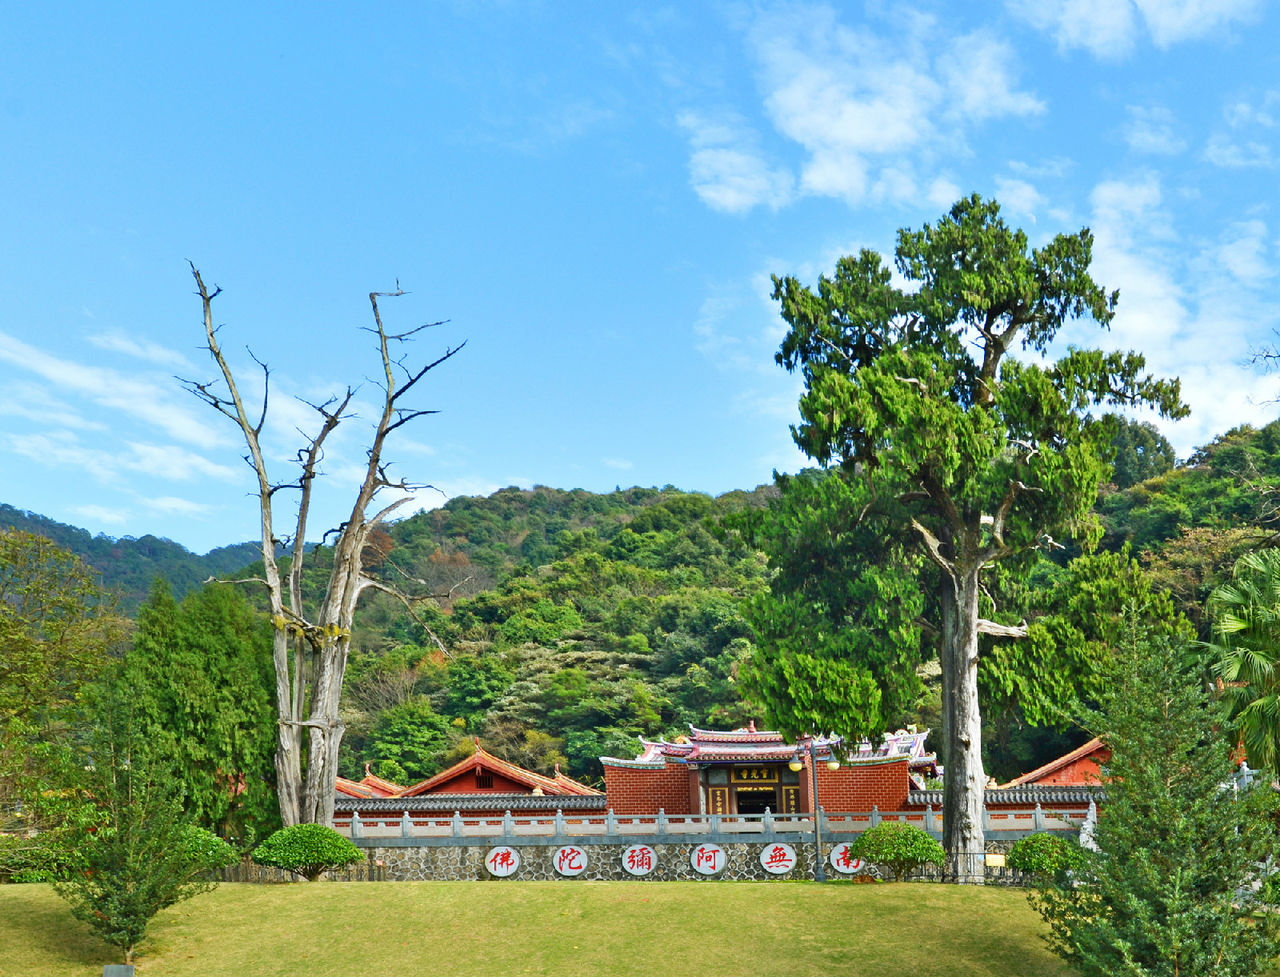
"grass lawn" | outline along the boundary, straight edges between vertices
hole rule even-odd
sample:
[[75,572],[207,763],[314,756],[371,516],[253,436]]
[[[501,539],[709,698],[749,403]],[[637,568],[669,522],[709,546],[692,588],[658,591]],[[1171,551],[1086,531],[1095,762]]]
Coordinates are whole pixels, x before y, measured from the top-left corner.
[[[602,977],[617,975],[751,974],[755,977],[849,974],[900,977],[983,975],[1052,977],[1069,973],[1041,944],[1042,925],[1019,890],[912,883],[901,884],[536,882],[324,883],[271,886],[230,884],[159,914],[136,961],[139,975],[222,977],[256,975],[430,974],[434,977],[532,974]],[[72,917],[50,887],[41,885],[0,886],[0,977],[89,977],[121,958]]]

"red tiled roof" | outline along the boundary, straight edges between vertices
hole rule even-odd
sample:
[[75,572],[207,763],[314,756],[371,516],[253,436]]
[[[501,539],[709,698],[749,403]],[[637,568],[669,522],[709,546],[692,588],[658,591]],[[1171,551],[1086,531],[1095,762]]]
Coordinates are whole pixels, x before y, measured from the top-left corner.
[[592,795],[601,793],[560,773],[557,767],[555,777],[546,777],[499,758],[489,753],[477,744],[475,753],[430,778],[403,790],[395,796],[412,797],[430,793],[438,787],[447,783],[468,770],[483,770],[497,774],[529,788],[530,792],[539,789],[546,795]]
[[399,796],[405,788],[372,774],[370,770],[370,764],[365,765],[365,776],[359,783],[371,791],[371,796],[378,797],[390,797]]
[[338,795],[360,798],[369,798],[375,796],[372,792],[371,789],[361,782],[352,781],[346,778],[337,777],[335,787]]
[[1073,750],[1028,773],[1022,775],[1000,786],[1001,789],[1016,787],[1035,783],[1076,761],[1080,760],[1095,752],[1108,750],[1099,738],[1095,737]]

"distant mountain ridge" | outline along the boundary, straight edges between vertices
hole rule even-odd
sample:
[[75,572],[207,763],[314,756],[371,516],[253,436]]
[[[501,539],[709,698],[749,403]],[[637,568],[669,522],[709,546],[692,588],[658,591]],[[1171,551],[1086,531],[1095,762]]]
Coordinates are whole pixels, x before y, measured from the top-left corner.
[[99,573],[104,588],[119,596],[122,611],[131,615],[146,597],[157,577],[167,580],[178,599],[211,577],[234,573],[261,559],[260,545],[251,541],[215,548],[202,556],[173,541],[151,535],[114,538],[103,535],[93,536],[86,530],[59,522],[39,514],[0,504],[0,529],[12,528],[44,536],[71,552]]
[[[672,487],[616,489],[609,493],[555,489],[540,485],[530,489],[509,487],[482,497],[458,497],[433,510],[421,511],[386,527],[399,561],[413,568],[415,576],[438,577],[447,590],[456,578],[467,577],[457,596],[473,594],[495,585],[515,568],[551,562],[573,534],[588,531],[608,540],[642,512],[679,498],[702,498],[710,508],[711,498]],[[146,598],[157,576],[166,580],[178,600],[209,578],[232,576],[262,561],[259,542],[230,543],[199,556],[177,542],[149,534],[139,537],[106,537],[0,502],[0,531],[9,527],[45,536],[74,554],[100,574],[103,587],[119,597],[121,611],[132,616]],[[731,491],[719,497],[714,506],[721,511],[766,504],[776,491],[770,484],[747,491]],[[696,517],[690,512],[667,521]]]

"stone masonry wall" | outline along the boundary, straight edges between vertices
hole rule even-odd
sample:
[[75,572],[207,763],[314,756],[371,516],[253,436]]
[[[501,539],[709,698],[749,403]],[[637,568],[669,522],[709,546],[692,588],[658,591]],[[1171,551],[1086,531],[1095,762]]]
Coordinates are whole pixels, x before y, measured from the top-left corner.
[[[761,866],[760,853],[768,845],[759,843],[728,843],[721,845],[727,856],[726,866],[714,876],[702,876],[690,864],[690,853],[697,845],[683,842],[651,845],[657,855],[656,866],[649,875],[637,878],[627,873],[621,864],[626,845],[614,844],[582,845],[587,857],[587,870],[574,878],[561,877],[554,869],[553,862],[558,846],[532,845],[513,846],[520,853],[521,865],[517,872],[508,878],[496,878],[486,869],[485,859],[491,845],[460,847],[370,847],[366,851],[372,865],[383,864],[387,881],[424,880],[482,880],[500,882],[523,880],[549,880],[570,883],[581,880],[669,881],[682,880],[787,880],[810,879],[813,875],[813,843],[792,844],[797,856],[795,867],[786,874],[772,875]],[[839,877],[827,866],[828,877]]]

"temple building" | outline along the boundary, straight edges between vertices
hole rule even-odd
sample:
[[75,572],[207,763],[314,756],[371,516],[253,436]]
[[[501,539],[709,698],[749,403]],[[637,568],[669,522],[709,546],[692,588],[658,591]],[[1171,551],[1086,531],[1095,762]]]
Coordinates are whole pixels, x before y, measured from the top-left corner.
[[865,741],[846,749],[840,736],[820,736],[794,744],[787,743],[779,732],[757,730],[753,724],[729,732],[690,728],[690,734],[667,741],[641,740],[641,753],[634,759],[602,758],[609,807],[618,815],[645,815],[661,809],[669,815],[800,813],[813,811],[811,757],[816,757],[818,802],[827,811],[896,811],[906,808],[910,791],[925,789],[925,778],[939,775],[935,756],[923,750],[928,731],[904,730],[885,736],[879,747]]
[[562,774],[557,766],[550,777],[530,771],[487,752],[477,742],[475,752],[432,777],[407,787],[401,787],[368,773],[360,782],[338,778],[334,814],[341,816],[357,811],[363,815],[375,815],[381,812],[417,814],[434,817],[458,812],[471,817],[500,817],[508,811],[525,816],[551,815],[560,810],[604,814],[607,800],[603,793]]
[[1096,737],[1077,748],[1045,764],[1002,785],[1001,790],[1032,786],[1098,786],[1102,781],[1102,766],[1109,760],[1110,750]]

